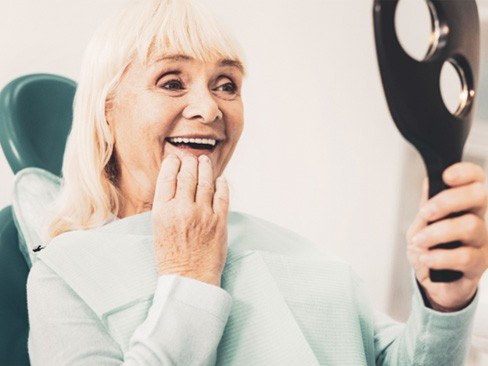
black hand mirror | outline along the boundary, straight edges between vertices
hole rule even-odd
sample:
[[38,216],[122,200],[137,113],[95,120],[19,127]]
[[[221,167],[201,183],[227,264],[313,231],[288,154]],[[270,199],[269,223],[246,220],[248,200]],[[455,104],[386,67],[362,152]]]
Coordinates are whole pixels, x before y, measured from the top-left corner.
[[[406,140],[413,144],[421,155],[425,164],[429,181],[429,198],[447,188],[442,179],[442,173],[446,168],[462,159],[463,148],[470,130],[474,111],[473,107],[479,72],[479,39],[480,29],[478,12],[475,0],[425,0],[431,13],[432,31],[430,47],[424,60],[418,61],[408,55],[400,44],[395,27],[395,14],[400,0],[374,0],[374,24],[377,55],[384,89],[390,112],[397,127]],[[442,97],[440,83],[441,70],[446,62],[452,64],[456,69],[462,84],[461,100],[457,109],[452,114],[447,108]],[[446,270],[430,270],[430,277],[433,282],[454,282],[463,276],[460,271]],[[453,249],[463,244],[459,241],[439,245],[433,248]],[[412,28],[417,20],[412,18]],[[462,213],[458,213],[450,216],[457,216]]]

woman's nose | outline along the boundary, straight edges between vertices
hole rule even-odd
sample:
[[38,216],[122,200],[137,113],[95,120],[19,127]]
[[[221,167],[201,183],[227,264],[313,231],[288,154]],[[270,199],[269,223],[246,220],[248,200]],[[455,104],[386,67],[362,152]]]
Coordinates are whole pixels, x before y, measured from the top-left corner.
[[209,90],[208,90],[191,93],[189,96],[189,101],[186,107],[183,112],[183,118],[191,120],[198,120],[203,123],[211,123],[222,117],[222,113],[220,110],[218,105],[213,96]]

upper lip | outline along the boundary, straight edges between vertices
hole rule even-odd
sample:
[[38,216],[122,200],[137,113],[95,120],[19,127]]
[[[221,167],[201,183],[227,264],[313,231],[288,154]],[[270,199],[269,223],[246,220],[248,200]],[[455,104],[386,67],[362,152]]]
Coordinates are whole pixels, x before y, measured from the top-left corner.
[[213,135],[205,135],[194,134],[190,135],[179,135],[169,136],[164,139],[177,138],[191,138],[208,139],[212,139],[217,141],[221,141],[225,139],[226,138],[221,138],[217,136]]

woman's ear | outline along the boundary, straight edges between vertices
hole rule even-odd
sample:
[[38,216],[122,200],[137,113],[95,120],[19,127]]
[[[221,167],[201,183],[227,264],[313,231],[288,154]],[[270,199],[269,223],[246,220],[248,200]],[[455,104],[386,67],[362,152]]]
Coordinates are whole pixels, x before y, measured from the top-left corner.
[[112,114],[114,103],[114,97],[113,95],[109,95],[106,100],[105,103],[105,117],[107,124],[107,125],[111,126],[113,125],[112,121],[113,113]]
[[112,91],[107,97],[105,103],[105,116],[106,128],[103,128],[104,139],[107,144],[114,146],[115,144],[115,137],[116,133],[115,126],[115,114],[114,112],[116,107],[115,104],[115,96]]
[[115,107],[115,96],[112,92],[111,94],[107,96],[105,103],[105,119],[108,127],[113,137],[115,133],[115,123],[114,112],[113,114]]

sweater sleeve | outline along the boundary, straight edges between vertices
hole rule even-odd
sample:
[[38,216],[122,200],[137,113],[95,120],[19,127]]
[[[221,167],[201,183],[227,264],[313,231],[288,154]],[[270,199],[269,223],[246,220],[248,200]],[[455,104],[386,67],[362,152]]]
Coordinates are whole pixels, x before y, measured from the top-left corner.
[[152,305],[149,310],[146,320],[135,330],[125,355],[109,334],[97,316],[75,292],[54,272],[41,261],[37,261],[29,274],[27,285],[27,294],[30,329],[28,341],[29,356],[32,365],[98,365],[102,366],[123,365],[131,366],[140,365],[211,365],[215,364],[216,352],[232,307],[232,298],[227,292],[219,287],[196,280],[176,275],[163,275],[159,277]]
[[468,306],[460,311],[449,313],[442,313],[431,309],[425,306],[420,290],[415,282],[412,300],[412,310],[406,325],[394,321],[387,316],[378,314],[376,318],[375,329],[375,339],[376,361],[377,365],[421,365],[425,366],[452,365],[463,365],[467,356],[474,316],[478,300],[478,293]]

